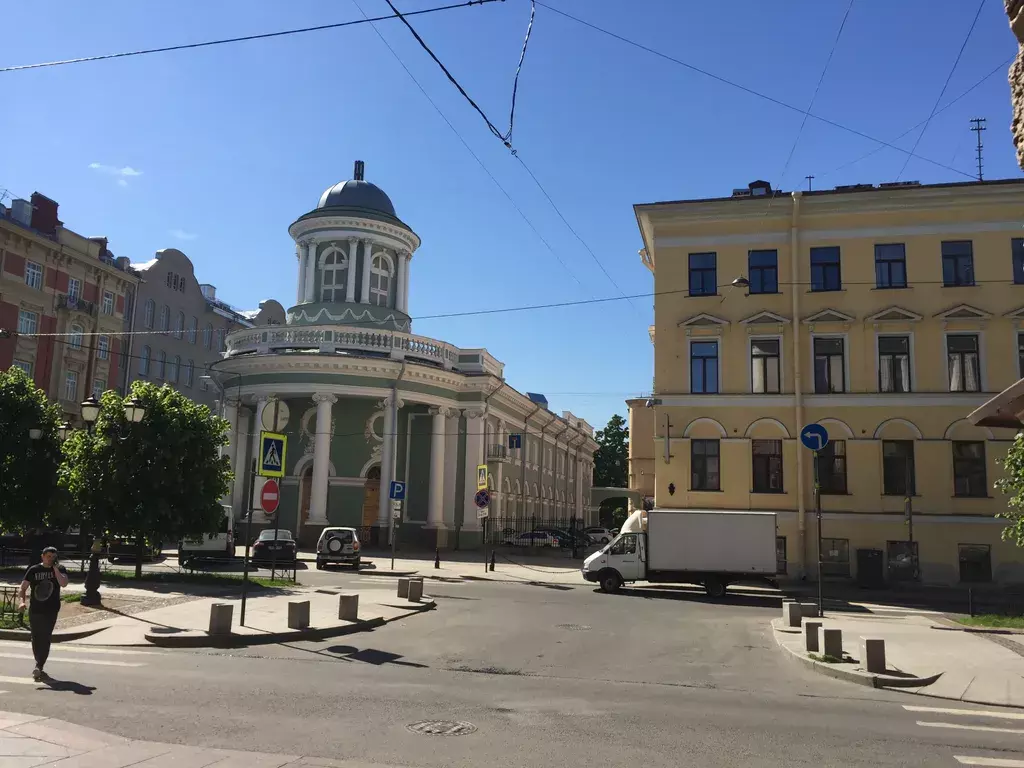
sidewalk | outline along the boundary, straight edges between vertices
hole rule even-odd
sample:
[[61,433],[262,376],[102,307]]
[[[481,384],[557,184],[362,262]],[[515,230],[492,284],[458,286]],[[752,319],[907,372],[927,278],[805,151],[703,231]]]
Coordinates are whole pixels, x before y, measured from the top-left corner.
[[[825,628],[842,629],[844,650],[856,663],[830,664],[811,661],[804,650],[803,629],[780,628],[780,620],[773,621],[775,639],[782,648],[825,674],[851,679],[855,676],[865,678],[857,681],[882,687],[896,687],[909,693],[978,704],[1024,707],[1024,635],[988,635],[957,630],[942,622],[922,615],[910,614],[900,617],[886,617],[828,613],[820,620]],[[860,637],[881,638],[885,640],[886,661],[889,675],[875,683],[870,682],[860,663]],[[936,677],[936,681],[926,685],[907,685],[909,677],[925,679]]]
[[[518,555],[513,552],[497,551],[495,555],[495,571],[485,570],[483,552],[453,552],[441,553],[440,568],[434,568],[434,556],[430,554],[407,554],[394,558],[394,575],[419,575],[426,578],[483,580],[500,582],[545,583],[582,586],[586,585],[580,574],[583,559],[572,559],[568,557],[547,557],[539,555]],[[360,570],[360,575],[391,575],[391,553],[379,552],[366,552],[363,556],[363,566]],[[306,557],[300,552],[300,560]]]

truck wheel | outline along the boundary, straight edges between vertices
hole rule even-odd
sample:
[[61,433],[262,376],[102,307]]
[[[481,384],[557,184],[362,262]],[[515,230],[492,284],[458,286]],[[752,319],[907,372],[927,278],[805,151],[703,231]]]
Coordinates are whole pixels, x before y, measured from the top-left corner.
[[601,590],[607,593],[613,593],[618,591],[622,585],[622,580],[617,572],[609,570],[601,574],[599,583]]
[[708,596],[714,599],[720,599],[725,596],[727,584],[718,578],[713,577],[705,580],[704,584],[705,590]]

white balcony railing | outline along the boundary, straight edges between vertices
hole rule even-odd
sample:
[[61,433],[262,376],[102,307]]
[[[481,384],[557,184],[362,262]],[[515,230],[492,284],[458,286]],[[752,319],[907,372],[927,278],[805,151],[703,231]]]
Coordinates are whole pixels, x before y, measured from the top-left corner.
[[509,449],[504,445],[498,444],[494,444],[487,447],[487,459],[491,462],[505,462],[510,461]]

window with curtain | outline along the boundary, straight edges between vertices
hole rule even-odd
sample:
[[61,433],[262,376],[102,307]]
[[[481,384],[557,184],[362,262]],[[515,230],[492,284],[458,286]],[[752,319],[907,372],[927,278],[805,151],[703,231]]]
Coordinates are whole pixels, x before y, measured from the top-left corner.
[[139,376],[148,376],[150,369],[151,349],[148,345],[142,347],[139,357]]
[[325,302],[340,302],[345,300],[348,266],[349,260],[342,251],[334,250],[324,256],[321,274],[322,291],[321,300]]
[[911,391],[910,368],[910,340],[908,336],[879,336],[878,341],[878,355],[879,391],[885,393],[907,393]]
[[947,349],[949,384],[949,391],[954,392],[981,392],[980,371],[979,340],[977,334],[956,334],[947,336]]
[[752,339],[751,347],[752,393],[781,393],[780,354],[780,339],[774,339]]
[[370,280],[370,303],[380,306],[387,306],[388,297],[391,281],[391,275],[386,259],[382,256],[378,255],[373,258],[372,262]]
[[843,337],[815,337],[813,341],[814,361],[814,385],[816,394],[840,393],[845,392],[845,346]]

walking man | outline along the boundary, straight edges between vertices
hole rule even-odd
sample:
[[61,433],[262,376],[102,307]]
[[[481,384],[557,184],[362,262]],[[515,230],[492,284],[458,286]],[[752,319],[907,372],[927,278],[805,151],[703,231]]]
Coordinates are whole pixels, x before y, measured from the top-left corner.
[[44,667],[49,654],[54,628],[61,605],[60,590],[69,583],[65,568],[57,563],[57,548],[49,546],[42,550],[41,563],[31,565],[26,572],[20,587],[20,610],[25,611],[27,602],[27,594],[31,589],[31,598],[28,607],[33,653],[36,665],[32,675],[34,680],[39,681],[45,678]]

